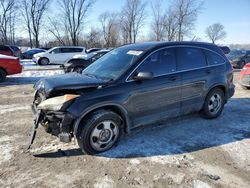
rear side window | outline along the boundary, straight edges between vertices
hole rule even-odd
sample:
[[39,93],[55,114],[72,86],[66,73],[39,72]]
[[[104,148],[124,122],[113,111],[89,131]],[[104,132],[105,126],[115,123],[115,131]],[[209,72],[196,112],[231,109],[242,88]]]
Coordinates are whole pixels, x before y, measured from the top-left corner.
[[174,49],[164,49],[156,52],[151,55],[141,64],[137,70],[137,74],[139,72],[152,72],[154,76],[158,76],[166,74],[173,72],[177,71],[176,70],[175,52]]
[[0,50],[3,51],[11,51],[9,47],[5,46],[0,46]]
[[74,52],[82,52],[84,50],[81,48],[74,48]]
[[81,52],[84,50],[81,48],[61,48],[62,53],[74,53]]
[[205,54],[206,52],[206,55],[208,64],[211,65],[223,64],[225,62],[224,58],[223,58],[219,55],[213,52],[206,50]]
[[202,50],[197,48],[188,48],[182,47],[184,48],[177,48],[178,65],[178,69],[181,70],[187,70],[191,69],[204,67],[207,65],[206,62],[205,56]]

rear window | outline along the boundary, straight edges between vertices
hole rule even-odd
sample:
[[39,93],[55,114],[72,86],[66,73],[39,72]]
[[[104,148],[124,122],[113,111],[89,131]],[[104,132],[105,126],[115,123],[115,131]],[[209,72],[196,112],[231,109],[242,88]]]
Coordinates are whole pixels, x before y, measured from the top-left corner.
[[202,50],[197,48],[188,48],[184,47],[182,48],[177,48],[178,65],[178,69],[181,70],[187,70],[191,69],[204,67],[208,64],[206,64],[206,59],[204,54]]
[[207,61],[209,65],[213,65],[222,64],[225,62],[224,58],[223,58],[219,55],[215,53],[210,51],[206,51],[205,54],[206,52]]
[[5,46],[0,46],[0,50],[3,51],[11,51],[11,49],[9,47]]

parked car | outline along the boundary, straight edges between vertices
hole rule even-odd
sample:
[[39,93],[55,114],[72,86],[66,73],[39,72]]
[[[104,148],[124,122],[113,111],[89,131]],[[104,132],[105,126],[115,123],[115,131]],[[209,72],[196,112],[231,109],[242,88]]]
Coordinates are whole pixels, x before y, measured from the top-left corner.
[[250,51],[244,51],[243,53],[245,54],[241,55],[240,56],[233,59],[232,59],[231,63],[234,68],[242,69],[244,67],[246,63],[250,62]]
[[19,57],[17,58],[21,58],[21,53],[22,55],[20,48],[16,46],[12,45],[8,46],[11,48],[14,54],[14,56]]
[[46,52],[46,50],[37,48],[32,49],[28,50],[23,53],[22,54],[22,59],[31,59],[34,57],[32,56],[38,53]]
[[244,88],[249,89],[250,89],[250,63],[247,63],[243,68],[240,73],[239,80],[240,85]]
[[189,42],[149,42],[151,43],[135,44],[126,45],[113,50],[86,68],[81,74],[72,73],[43,79],[36,83],[34,87],[36,91],[33,106],[33,111],[36,117],[32,132],[31,132],[29,148],[33,142],[39,124],[43,126],[47,132],[58,137],[62,142],[70,142],[72,137],[75,136],[82,151],[88,154],[94,154],[106,151],[115,145],[122,133],[129,133],[133,128],[144,125],[190,113],[199,112],[206,118],[215,118],[219,116],[228,100],[234,94],[233,73],[233,69],[231,65],[221,49],[215,45],[207,43]]
[[85,54],[85,48],[83,47],[67,46],[64,46],[60,47],[56,47],[49,50],[45,52],[38,53],[33,56],[33,61],[38,64],[40,65],[57,64],[61,64],[65,63],[66,60],[71,59],[74,55],[81,54]]
[[71,72],[75,72],[82,73],[83,70],[88,66],[101,57],[110,51],[111,50],[100,50],[98,51],[93,52],[83,55],[76,55],[71,59],[62,65],[60,66],[64,71],[66,73]]
[[0,82],[3,82],[6,78],[7,75],[17,74],[22,72],[22,65],[20,65],[20,63],[19,58],[10,56],[2,55],[0,55]]
[[8,46],[4,45],[0,45],[0,54],[1,54],[9,56],[15,56],[15,55],[12,49]]

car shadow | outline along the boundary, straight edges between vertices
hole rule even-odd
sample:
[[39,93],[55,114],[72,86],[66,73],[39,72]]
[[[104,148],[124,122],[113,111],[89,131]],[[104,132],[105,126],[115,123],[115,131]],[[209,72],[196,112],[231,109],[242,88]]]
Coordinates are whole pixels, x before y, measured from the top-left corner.
[[[250,120],[249,116],[250,108],[250,98],[234,98],[229,101],[224,110],[222,115],[216,119],[210,120],[204,119],[198,114],[193,114],[176,119],[168,121],[155,125],[146,126],[142,128],[133,130],[131,134],[122,138],[116,147],[106,152],[97,155],[98,157],[113,158],[130,158],[145,157],[160,156],[180,154],[192,152],[223,145],[250,138]],[[74,149],[72,150],[67,150],[41,154],[34,156],[39,157],[51,158],[77,156],[82,155],[81,150]]]

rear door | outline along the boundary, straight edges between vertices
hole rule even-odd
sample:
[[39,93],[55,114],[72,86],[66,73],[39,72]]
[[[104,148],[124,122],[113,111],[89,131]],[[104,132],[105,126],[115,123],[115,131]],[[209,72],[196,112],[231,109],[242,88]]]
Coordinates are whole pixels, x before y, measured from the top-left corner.
[[[176,70],[176,61],[175,50],[166,48],[155,52],[147,58],[145,60],[134,72],[131,77],[129,81],[130,87],[134,90],[126,92],[130,92],[130,96],[128,100],[128,108],[132,117],[134,126],[138,126],[151,123],[158,121],[162,119],[166,119],[172,117],[178,116],[180,112],[181,86],[180,77]],[[140,72],[152,72],[154,76],[152,80],[136,81],[133,80],[133,76]]]
[[61,49],[62,53],[62,55],[59,60],[59,63],[62,64],[66,62],[67,60],[71,59],[74,55],[79,54],[84,50],[81,48],[74,48],[66,47],[68,48],[63,48]]
[[193,47],[176,47],[177,55],[177,63],[178,71],[180,71],[181,77],[181,85],[182,83],[181,92],[181,114],[187,114],[191,112],[199,111],[202,107],[204,100],[204,96],[206,92],[206,84],[211,76],[212,75],[212,71],[207,65],[205,54],[201,48]]

